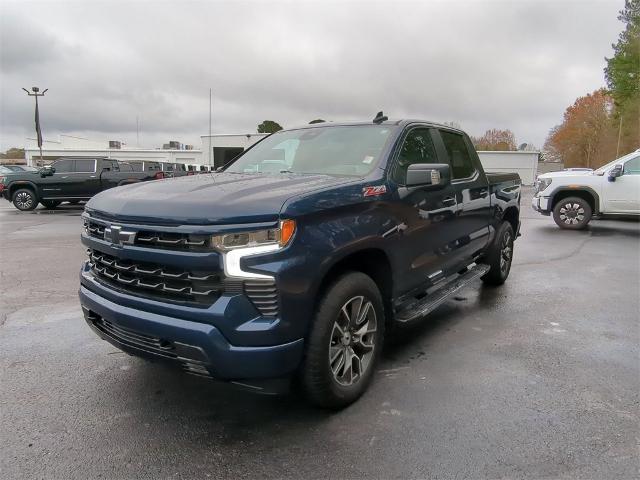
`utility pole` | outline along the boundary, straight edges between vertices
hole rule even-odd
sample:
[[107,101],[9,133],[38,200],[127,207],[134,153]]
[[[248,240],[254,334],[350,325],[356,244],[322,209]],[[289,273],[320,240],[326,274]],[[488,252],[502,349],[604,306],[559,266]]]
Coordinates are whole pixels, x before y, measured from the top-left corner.
[[37,138],[37,141],[40,153],[40,161],[38,162],[38,166],[43,166],[43,162],[42,143],[43,143],[39,117],[38,97],[43,97],[48,90],[48,88],[41,92],[38,87],[32,87],[32,93],[24,87],[22,89],[26,92],[28,96],[35,97],[35,126]]
[[212,157],[211,159],[212,153],[211,143],[212,127],[212,90],[210,87],[209,96],[209,124],[208,147],[208,163],[210,167],[212,164]]

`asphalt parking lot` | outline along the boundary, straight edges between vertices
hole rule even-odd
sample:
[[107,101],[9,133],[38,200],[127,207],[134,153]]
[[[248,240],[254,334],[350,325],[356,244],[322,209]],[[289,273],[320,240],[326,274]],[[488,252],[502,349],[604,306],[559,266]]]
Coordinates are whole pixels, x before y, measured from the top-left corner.
[[424,321],[388,344],[370,391],[358,402],[338,414],[316,410],[294,395],[279,397],[257,396],[127,356],[94,335],[84,323],[77,299],[78,271],[85,254],[79,241],[81,209],[68,206],[54,212],[19,213],[8,202],[0,201],[0,478],[249,478],[637,478],[639,472],[640,402],[640,222],[595,220],[585,232],[569,232],[558,229],[552,220],[530,210],[528,195],[523,201],[522,236],[517,242],[511,277],[502,288],[468,287]]

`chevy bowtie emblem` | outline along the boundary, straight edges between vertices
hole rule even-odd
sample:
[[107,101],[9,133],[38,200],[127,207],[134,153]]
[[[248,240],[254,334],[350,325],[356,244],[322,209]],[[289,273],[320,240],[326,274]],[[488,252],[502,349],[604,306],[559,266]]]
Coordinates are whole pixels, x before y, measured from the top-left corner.
[[129,231],[124,231],[121,226],[111,225],[110,227],[106,227],[104,231],[104,239],[111,242],[116,245],[130,244],[134,243],[136,233]]

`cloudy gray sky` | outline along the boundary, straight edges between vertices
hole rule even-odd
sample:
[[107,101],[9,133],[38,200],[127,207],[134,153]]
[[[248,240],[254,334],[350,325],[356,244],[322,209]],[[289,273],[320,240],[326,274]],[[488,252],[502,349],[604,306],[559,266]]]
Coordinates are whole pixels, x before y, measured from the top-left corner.
[[381,1],[323,2],[105,1],[67,1],[33,2],[0,0],[0,149],[24,145],[26,136],[33,136],[33,102],[20,87],[50,88],[40,107],[44,136],[53,140],[62,132],[98,140],[121,139],[133,147],[136,143],[136,115],[141,119],[140,146],[155,147],[171,139],[199,145],[199,135],[207,133],[209,87],[214,91],[213,133],[247,133],[264,119],[274,119],[287,128],[319,117],[331,120],[370,119],[381,108],[392,118],[413,117],[456,122],[475,136],[492,127],[512,129],[518,142],[532,142],[541,147],[549,128],[560,122],[565,108],[579,96],[605,85],[602,68],[623,25],[616,18],[624,0],[581,1]]

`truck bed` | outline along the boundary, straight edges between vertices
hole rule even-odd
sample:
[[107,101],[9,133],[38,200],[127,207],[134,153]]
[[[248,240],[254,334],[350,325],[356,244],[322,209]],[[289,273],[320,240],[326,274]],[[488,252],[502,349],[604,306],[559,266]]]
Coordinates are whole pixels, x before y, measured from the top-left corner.
[[518,173],[500,172],[491,172],[493,173],[484,172],[490,185],[496,185],[501,184],[505,186],[514,185],[521,185],[521,179]]

